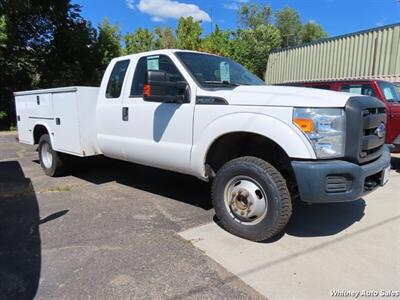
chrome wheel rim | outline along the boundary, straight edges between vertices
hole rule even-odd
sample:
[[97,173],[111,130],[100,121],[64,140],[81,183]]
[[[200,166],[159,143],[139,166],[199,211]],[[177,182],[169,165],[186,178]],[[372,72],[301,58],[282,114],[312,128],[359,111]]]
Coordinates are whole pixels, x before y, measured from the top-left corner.
[[41,148],[41,159],[44,166],[48,169],[50,169],[52,165],[53,158],[50,144],[46,143],[44,143]]
[[224,200],[226,208],[234,220],[243,225],[254,225],[263,220],[267,213],[268,209],[268,203],[265,191],[257,181],[247,176],[238,176],[231,179],[226,185],[224,195]]

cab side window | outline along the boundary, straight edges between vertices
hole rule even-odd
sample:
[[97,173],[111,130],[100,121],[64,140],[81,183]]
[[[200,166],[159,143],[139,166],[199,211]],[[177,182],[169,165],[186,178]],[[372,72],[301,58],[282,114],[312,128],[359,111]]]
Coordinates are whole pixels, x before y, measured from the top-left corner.
[[169,57],[165,55],[157,55],[153,56],[144,57],[140,58],[137,64],[132,83],[130,97],[143,97],[143,91],[148,71],[164,71],[166,74],[166,80],[174,82],[185,81],[185,80],[175,65]]
[[108,81],[106,92],[106,98],[119,98],[121,94],[122,88],[127,70],[130,62],[129,60],[124,60],[122,61],[118,61],[115,65],[110,76],[109,83]]
[[353,93],[374,97],[376,97],[376,95],[371,85],[369,84],[344,84],[346,85],[341,85],[340,90],[340,91],[344,92]]

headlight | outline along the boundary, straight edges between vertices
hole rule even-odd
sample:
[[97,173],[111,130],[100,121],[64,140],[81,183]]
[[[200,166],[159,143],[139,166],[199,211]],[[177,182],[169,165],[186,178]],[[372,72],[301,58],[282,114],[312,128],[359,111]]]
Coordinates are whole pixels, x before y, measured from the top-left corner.
[[344,156],[345,138],[345,117],[344,110],[339,108],[294,108],[293,121],[303,132],[307,136],[311,142],[315,151],[317,158],[332,158]]

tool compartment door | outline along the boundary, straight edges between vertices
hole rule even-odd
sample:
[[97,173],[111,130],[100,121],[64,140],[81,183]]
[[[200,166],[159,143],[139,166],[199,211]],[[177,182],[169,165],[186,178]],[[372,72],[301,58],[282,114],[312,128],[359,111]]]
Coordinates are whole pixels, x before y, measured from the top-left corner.
[[19,96],[15,98],[16,116],[17,118],[18,136],[20,142],[29,144],[33,144],[33,138],[31,130],[30,122],[27,109],[27,103],[28,99],[26,99],[30,96]]
[[26,96],[30,99],[27,100],[27,106],[29,117],[32,119],[49,119],[53,117],[52,98],[52,94],[50,93],[44,93],[42,94],[30,95]]
[[54,117],[53,138],[54,144],[53,146],[55,150],[80,156],[83,155],[81,147],[78,115],[77,96],[76,92],[65,92],[61,93],[54,93],[52,96]]

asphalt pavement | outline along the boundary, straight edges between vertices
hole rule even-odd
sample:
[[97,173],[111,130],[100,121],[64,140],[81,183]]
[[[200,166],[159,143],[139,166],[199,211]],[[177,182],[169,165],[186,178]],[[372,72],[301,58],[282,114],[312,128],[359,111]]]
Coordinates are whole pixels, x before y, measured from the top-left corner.
[[191,177],[103,158],[75,161],[69,176],[58,178],[47,178],[41,170],[34,147],[17,144],[15,134],[0,133],[0,299],[212,299],[263,299],[263,297],[236,277],[232,281],[232,275],[177,234],[182,231],[212,221],[214,214],[210,204],[208,184]]

